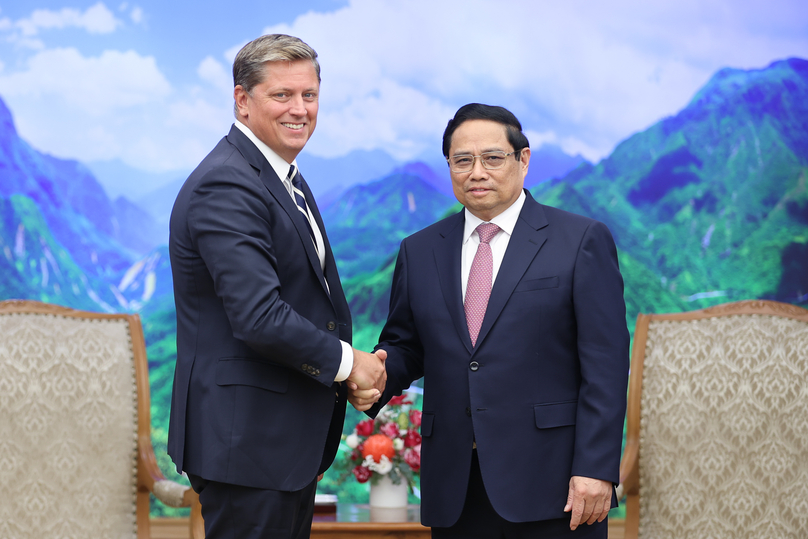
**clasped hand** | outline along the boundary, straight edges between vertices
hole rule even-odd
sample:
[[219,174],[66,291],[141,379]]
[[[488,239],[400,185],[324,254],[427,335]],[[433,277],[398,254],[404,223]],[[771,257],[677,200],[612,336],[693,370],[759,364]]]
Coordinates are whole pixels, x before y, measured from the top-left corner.
[[355,349],[353,349],[353,368],[347,379],[348,393],[348,401],[359,411],[365,411],[372,407],[380,398],[385,388],[387,377],[385,362],[388,353],[381,348],[372,354]]

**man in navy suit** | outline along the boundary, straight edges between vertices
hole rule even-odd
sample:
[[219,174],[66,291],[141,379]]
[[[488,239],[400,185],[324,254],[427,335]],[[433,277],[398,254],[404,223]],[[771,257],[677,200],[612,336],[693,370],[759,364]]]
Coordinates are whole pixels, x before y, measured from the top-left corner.
[[179,193],[171,216],[169,244],[177,315],[177,357],[170,418],[168,450],[179,471],[185,471],[200,497],[207,538],[309,538],[317,476],[334,461],[344,421],[347,382],[376,396],[385,385],[384,351],[374,356],[351,348],[351,319],[329,242],[312,194],[297,170],[296,157],[313,133],[317,119],[320,78],[316,53],[298,38],[272,34],[252,41],[238,53],[233,66],[236,123],[189,177]]
[[[530,157],[528,142],[515,115],[503,108],[472,103],[460,108],[445,130],[443,145],[456,197],[466,208],[402,241],[393,279],[389,315],[377,348],[387,351],[387,387],[380,403],[402,392],[413,380],[424,377],[421,468],[422,520],[436,538],[516,538],[607,537],[607,513],[616,503],[613,485],[617,483],[626,397],[629,340],[622,282],[614,241],[607,227],[597,221],[539,204],[523,188]],[[376,393],[357,391],[348,396],[358,408],[371,408]]]

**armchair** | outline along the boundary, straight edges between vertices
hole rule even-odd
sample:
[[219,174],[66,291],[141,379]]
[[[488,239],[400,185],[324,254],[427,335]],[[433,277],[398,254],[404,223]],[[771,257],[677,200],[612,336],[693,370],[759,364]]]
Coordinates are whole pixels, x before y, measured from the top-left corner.
[[672,314],[639,314],[635,332],[629,388],[626,446],[621,466],[621,489],[626,495],[626,538],[675,539],[713,537],[755,538],[770,537],[808,537],[808,310],[774,301],[742,301],[691,312]]
[[[149,492],[169,506],[195,506],[192,511],[199,517],[198,499],[191,488],[166,480],[156,464],[150,436],[150,406],[148,369],[142,329],[138,315],[92,313],[31,301],[0,301],[0,536],[10,538],[149,538]],[[191,527],[202,528],[193,515]]]

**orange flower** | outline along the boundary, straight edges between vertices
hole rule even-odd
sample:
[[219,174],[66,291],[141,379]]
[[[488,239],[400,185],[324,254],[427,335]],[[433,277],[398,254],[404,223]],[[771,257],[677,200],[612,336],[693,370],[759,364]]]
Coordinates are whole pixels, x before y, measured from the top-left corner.
[[392,439],[382,434],[376,434],[367,438],[362,449],[362,456],[366,458],[370,455],[376,463],[381,462],[382,455],[386,455],[391,461],[395,455]]

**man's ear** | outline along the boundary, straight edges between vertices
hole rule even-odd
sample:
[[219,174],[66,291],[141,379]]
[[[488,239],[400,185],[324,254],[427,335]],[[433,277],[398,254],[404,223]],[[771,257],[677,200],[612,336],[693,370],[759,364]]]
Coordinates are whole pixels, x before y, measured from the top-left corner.
[[247,100],[249,99],[249,95],[245,89],[241,85],[237,85],[234,89],[234,99],[238,116],[246,118],[249,116],[249,110],[247,106]]
[[520,162],[525,174],[527,173],[531,152],[530,147],[525,147],[527,148],[522,149],[520,153]]

